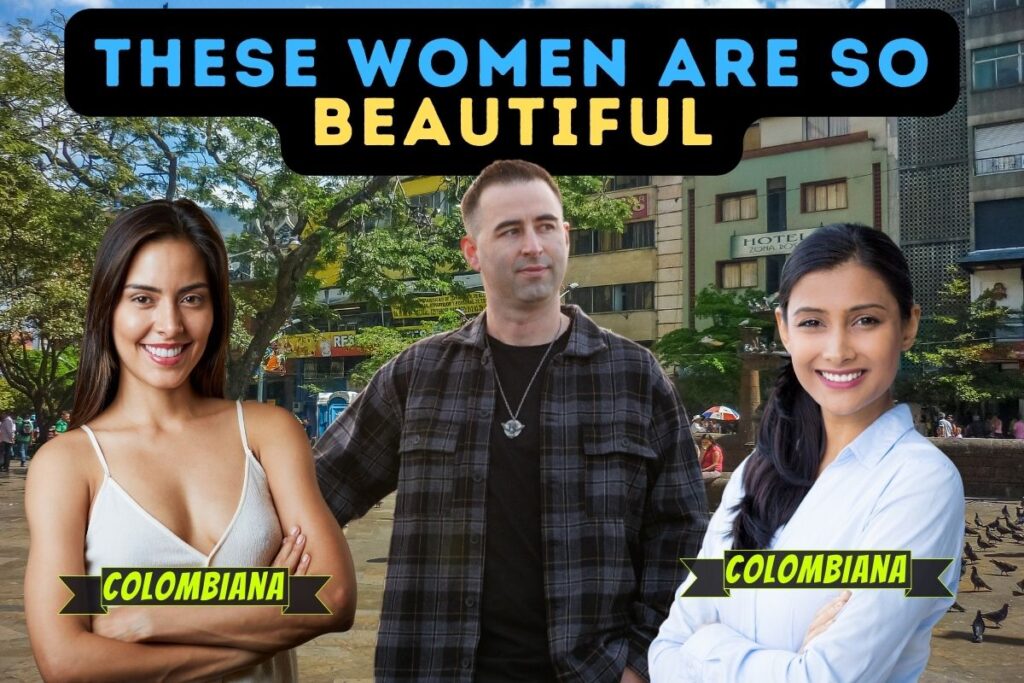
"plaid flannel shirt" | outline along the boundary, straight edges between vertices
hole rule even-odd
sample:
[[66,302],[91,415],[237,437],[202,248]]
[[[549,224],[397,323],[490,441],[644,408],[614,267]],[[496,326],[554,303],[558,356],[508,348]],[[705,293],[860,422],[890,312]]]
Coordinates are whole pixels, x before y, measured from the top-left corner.
[[[560,681],[618,682],[626,665],[647,677],[647,650],[687,573],[679,558],[696,556],[707,524],[706,497],[687,419],[670,382],[649,350],[599,327],[574,305],[564,307],[574,322],[566,348],[553,358],[542,378],[541,529],[550,656]],[[383,367],[316,445],[316,467],[321,491],[340,524],[363,515],[377,500],[398,489],[375,662],[376,681],[472,681],[479,635],[486,525],[485,503],[491,423],[495,418],[496,398],[490,351],[484,346],[485,313],[459,330],[419,341]]]

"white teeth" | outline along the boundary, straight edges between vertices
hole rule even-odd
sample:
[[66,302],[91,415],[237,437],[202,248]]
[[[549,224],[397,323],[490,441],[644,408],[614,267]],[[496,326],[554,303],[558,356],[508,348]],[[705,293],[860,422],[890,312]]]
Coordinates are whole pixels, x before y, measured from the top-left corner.
[[851,382],[862,375],[863,371],[845,374],[836,374],[822,371],[822,375],[828,380],[833,382],[842,383]]
[[167,347],[158,347],[145,345],[144,348],[150,353],[155,356],[165,358],[169,358],[179,356],[183,349],[183,346]]

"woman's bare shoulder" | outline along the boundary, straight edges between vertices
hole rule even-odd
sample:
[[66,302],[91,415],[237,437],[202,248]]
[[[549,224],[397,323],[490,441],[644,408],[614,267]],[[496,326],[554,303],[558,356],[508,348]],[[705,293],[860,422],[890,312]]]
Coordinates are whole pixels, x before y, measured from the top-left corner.
[[87,433],[82,428],[76,428],[52,438],[42,445],[31,459],[29,468],[31,479],[45,478],[51,481],[55,480],[65,483],[77,481],[88,483],[95,479],[102,477],[102,467]]

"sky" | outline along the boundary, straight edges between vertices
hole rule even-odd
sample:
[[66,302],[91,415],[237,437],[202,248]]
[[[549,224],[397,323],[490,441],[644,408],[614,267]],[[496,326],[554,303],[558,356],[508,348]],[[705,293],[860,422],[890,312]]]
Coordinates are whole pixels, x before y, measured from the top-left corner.
[[[777,8],[840,8],[845,7],[884,8],[885,0],[293,0],[166,0],[170,8],[411,8],[533,8],[556,7],[581,8],[750,8],[754,7]],[[26,17],[34,24],[45,20],[54,8],[67,16],[86,8],[160,8],[165,4],[165,0],[0,0],[0,27]]]

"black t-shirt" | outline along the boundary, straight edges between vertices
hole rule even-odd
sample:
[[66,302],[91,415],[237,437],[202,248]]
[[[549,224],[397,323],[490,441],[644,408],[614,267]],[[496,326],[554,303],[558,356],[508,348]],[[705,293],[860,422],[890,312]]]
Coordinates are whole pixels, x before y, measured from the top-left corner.
[[[541,532],[540,425],[541,395],[545,388],[547,367],[553,357],[565,348],[570,334],[567,329],[552,347],[525,398],[517,419],[526,426],[518,436],[510,439],[505,434],[501,425],[512,417],[498,393],[491,431],[487,486],[485,559],[481,611],[481,635],[477,652],[476,683],[543,682],[556,680],[549,655]],[[508,346],[488,336],[493,363],[511,410],[515,411],[549,345],[525,347]]]

